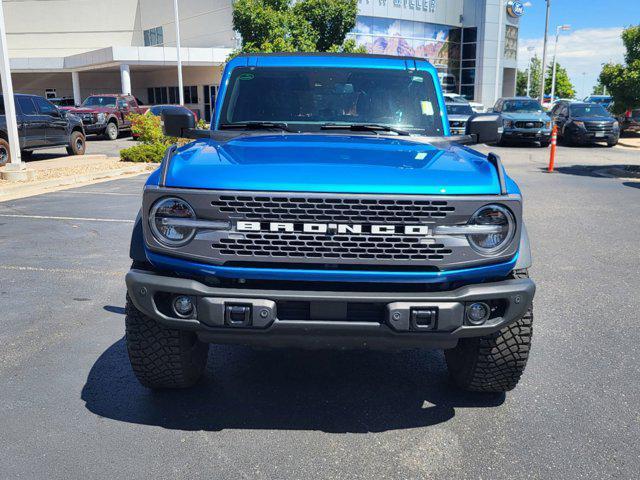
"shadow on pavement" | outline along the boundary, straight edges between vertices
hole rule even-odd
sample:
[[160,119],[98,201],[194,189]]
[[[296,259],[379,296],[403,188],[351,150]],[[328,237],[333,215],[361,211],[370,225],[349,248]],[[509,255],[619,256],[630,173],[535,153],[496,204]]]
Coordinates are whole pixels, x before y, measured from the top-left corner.
[[120,339],[104,352],[92,367],[81,395],[88,409],[97,415],[125,422],[158,426],[169,429],[217,431],[228,429],[266,429],[315,430],[337,433],[365,433],[427,426],[445,422],[455,416],[456,407],[496,407],[504,402],[505,394],[475,394],[459,391],[449,384],[441,352],[415,351],[397,353],[356,351],[345,352],[325,351],[255,350],[243,347],[211,346],[208,368],[204,380],[197,386],[188,390],[153,392],[139,385],[129,365],[124,339]]
[[623,182],[623,185],[629,187],[640,189],[640,181],[636,182]]
[[[636,165],[609,165],[583,165],[561,166],[556,166],[554,170],[558,173],[580,176],[585,176],[603,178],[628,178],[638,176],[640,181],[640,168]],[[543,172],[547,171],[546,166],[539,169]]]

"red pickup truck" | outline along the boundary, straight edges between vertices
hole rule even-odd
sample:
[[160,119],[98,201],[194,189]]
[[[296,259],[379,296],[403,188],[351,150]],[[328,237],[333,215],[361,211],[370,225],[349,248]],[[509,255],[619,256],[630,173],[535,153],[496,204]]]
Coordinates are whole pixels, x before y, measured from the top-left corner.
[[101,135],[110,140],[116,140],[120,132],[131,130],[131,123],[128,118],[129,114],[135,113],[140,114],[145,113],[148,107],[140,105],[134,96],[118,94],[99,94],[88,96],[80,107],[64,108],[82,119],[86,133]]

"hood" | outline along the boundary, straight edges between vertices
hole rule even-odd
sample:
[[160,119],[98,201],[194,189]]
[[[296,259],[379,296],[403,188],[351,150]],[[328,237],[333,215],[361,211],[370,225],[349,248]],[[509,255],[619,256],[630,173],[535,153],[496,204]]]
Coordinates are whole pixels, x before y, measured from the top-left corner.
[[69,112],[79,115],[89,113],[109,113],[114,111],[115,107],[73,107],[68,109]]
[[613,118],[608,116],[586,116],[584,117],[572,117],[571,121],[579,121],[587,123],[611,123],[617,120]]
[[471,115],[452,114],[448,114],[447,116],[449,121],[467,121]]
[[545,122],[550,121],[550,117],[546,113],[528,112],[501,112],[501,116],[505,119],[513,120],[518,121],[540,121]]
[[165,186],[181,188],[218,189],[260,191],[286,191],[352,193],[413,194],[500,194],[497,171],[482,155],[463,146],[445,141],[433,145],[418,137],[406,137],[318,134],[258,134],[238,137],[225,143],[218,143],[208,139],[190,143],[180,148],[170,163]]

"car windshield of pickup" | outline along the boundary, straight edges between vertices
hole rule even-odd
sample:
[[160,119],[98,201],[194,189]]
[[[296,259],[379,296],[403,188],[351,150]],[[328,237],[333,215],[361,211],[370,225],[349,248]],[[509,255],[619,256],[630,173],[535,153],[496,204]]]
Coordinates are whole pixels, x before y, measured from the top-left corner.
[[542,107],[538,101],[532,100],[509,100],[504,102],[504,105],[502,111],[512,113],[540,113],[543,111]]
[[444,135],[437,93],[431,75],[425,72],[410,72],[402,70],[336,68],[285,68],[273,67],[251,68],[236,68],[232,73],[220,116],[220,128],[231,128],[236,124],[249,124],[257,122],[267,122],[280,125],[295,131],[318,131],[329,126],[332,133],[342,133],[340,126],[345,125],[344,133],[354,133],[348,127],[363,125],[377,125],[391,128],[375,130],[377,134],[397,134],[396,129],[415,134],[434,136]]
[[87,107],[104,107],[115,108],[116,104],[116,97],[104,96],[91,96],[86,98],[82,105],[82,106]]
[[469,104],[461,103],[452,103],[446,102],[446,108],[448,115],[473,115],[474,112]]

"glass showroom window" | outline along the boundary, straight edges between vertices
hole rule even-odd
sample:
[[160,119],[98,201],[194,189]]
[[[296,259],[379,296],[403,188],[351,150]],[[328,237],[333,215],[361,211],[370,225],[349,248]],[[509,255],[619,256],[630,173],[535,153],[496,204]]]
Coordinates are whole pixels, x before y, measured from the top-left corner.
[[163,26],[153,28],[143,31],[144,38],[144,46],[154,46],[163,44]]
[[472,101],[475,97],[475,81],[476,69],[477,47],[477,28],[464,28],[462,32],[462,61],[460,75],[460,94]]

